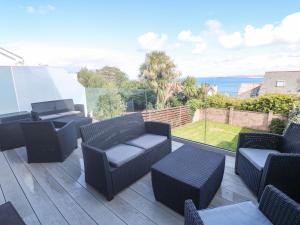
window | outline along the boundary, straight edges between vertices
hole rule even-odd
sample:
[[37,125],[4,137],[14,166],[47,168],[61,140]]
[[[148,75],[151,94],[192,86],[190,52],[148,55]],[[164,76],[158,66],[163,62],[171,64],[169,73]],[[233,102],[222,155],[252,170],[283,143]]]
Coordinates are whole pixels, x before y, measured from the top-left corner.
[[281,80],[277,80],[279,81],[276,81],[276,87],[284,87],[285,85],[285,81]]

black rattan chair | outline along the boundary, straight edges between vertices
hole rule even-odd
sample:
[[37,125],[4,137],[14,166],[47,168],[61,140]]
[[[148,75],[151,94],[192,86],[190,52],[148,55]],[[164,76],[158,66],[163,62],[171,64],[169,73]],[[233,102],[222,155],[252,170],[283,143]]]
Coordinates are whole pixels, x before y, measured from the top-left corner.
[[0,115],[0,150],[3,151],[16,148],[21,147],[25,145],[25,143],[22,130],[20,124],[20,122],[31,121],[31,116],[29,112],[28,112],[22,111],[24,112],[18,112]]
[[112,199],[114,195],[122,190],[150,171],[152,165],[166,155],[171,152],[171,138],[170,125],[158,122],[144,122],[141,113],[135,113],[102,121],[81,127],[82,143],[82,147],[85,171],[85,181],[89,184],[105,195],[108,200]]
[[264,191],[260,202],[258,208],[252,202],[247,202],[211,209],[201,211],[197,211],[195,206],[191,200],[187,200],[185,203],[185,225],[236,225],[234,224],[253,225],[300,225],[300,205],[283,193],[271,185],[267,185]]
[[236,156],[235,172],[239,175],[251,190],[260,198],[263,191],[266,185],[271,184],[283,191],[300,203],[300,125],[293,123],[291,123],[286,131],[284,135],[280,135],[260,133],[240,133]]
[[77,146],[77,139],[76,130],[73,122],[72,121],[62,127],[55,127],[54,123],[50,121],[37,121],[35,122],[29,122],[21,123],[21,125],[25,139],[26,147],[27,151],[28,163],[54,162],[61,162],[65,160],[73,151]]

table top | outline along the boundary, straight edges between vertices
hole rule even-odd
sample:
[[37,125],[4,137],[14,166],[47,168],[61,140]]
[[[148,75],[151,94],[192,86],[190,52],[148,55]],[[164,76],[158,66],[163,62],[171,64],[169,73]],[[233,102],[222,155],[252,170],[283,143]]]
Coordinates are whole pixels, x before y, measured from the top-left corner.
[[158,162],[152,166],[152,169],[178,180],[179,180],[192,186],[200,187],[214,174],[215,170],[219,169],[225,162],[225,155],[223,154],[211,151],[204,148],[198,148],[188,145],[184,145],[177,150],[171,153]]

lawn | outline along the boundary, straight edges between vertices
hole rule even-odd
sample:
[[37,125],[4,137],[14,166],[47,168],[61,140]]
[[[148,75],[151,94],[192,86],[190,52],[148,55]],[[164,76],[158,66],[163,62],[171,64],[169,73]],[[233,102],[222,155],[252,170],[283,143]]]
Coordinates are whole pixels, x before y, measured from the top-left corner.
[[226,124],[218,122],[211,121],[207,121],[206,140],[204,136],[205,132],[205,124],[203,120],[198,122],[191,123],[182,127],[176,128],[172,130],[172,135],[183,138],[216,146],[230,150],[235,152],[238,139],[238,134],[241,132],[259,132],[253,129],[243,128],[238,126]]

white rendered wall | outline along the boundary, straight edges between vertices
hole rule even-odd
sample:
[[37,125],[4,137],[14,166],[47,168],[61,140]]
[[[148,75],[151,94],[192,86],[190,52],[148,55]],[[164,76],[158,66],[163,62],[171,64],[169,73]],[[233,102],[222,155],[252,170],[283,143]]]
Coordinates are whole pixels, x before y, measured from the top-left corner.
[[72,98],[74,101],[74,103],[83,104],[86,106],[86,102],[85,89],[77,80],[76,74],[71,74],[67,73],[64,69],[44,66],[12,66],[11,69],[11,76],[14,81],[15,96],[19,111],[31,111],[31,103],[36,102],[55,100]]

